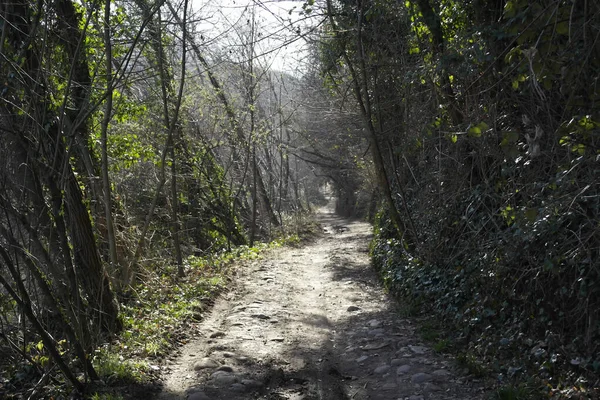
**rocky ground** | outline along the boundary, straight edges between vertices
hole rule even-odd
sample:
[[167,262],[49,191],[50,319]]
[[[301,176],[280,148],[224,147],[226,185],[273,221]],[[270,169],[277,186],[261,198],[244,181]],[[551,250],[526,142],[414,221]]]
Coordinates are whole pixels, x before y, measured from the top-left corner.
[[218,300],[211,313],[198,327],[199,336],[182,348],[164,369],[164,387],[158,398],[164,400],[178,399],[201,400],[236,399],[323,399],[327,400],[348,399],[483,399],[487,397],[483,385],[460,375],[451,359],[436,353],[421,341],[411,320],[399,316],[392,301],[384,292],[369,264],[367,249],[372,228],[364,222],[344,220],[324,210],[318,216],[324,232],[314,242],[297,249],[287,248],[276,250],[265,259],[257,261],[238,273],[234,289]]

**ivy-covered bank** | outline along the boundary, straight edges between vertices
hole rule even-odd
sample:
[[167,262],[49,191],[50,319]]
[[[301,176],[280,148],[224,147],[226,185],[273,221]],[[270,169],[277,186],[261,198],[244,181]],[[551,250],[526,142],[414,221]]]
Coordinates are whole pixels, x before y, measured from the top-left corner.
[[[581,232],[593,228],[594,221],[580,221],[580,217],[566,210],[578,205],[564,203],[566,185],[555,194],[556,201],[547,208],[555,210],[541,218],[532,219],[524,212],[515,212],[512,223],[499,230],[477,237],[448,237],[451,247],[440,246],[429,259],[414,258],[397,238],[385,210],[377,214],[370,252],[373,263],[387,288],[394,294],[406,315],[424,317],[421,329],[424,339],[432,341],[436,350],[454,353],[459,363],[473,375],[490,378],[498,388],[496,393],[499,399],[551,398],[598,398],[600,359],[598,330],[594,329],[600,283],[597,266],[589,260],[575,260],[574,255],[580,248],[568,238],[568,231],[563,228],[577,224]],[[449,212],[440,218],[439,225],[466,222]],[[476,213],[468,218],[470,224],[482,223],[484,216]],[[478,195],[476,191],[462,200],[465,205]],[[497,218],[511,218],[500,214]],[[532,268],[537,261],[540,267]],[[427,238],[419,246],[427,244]]]

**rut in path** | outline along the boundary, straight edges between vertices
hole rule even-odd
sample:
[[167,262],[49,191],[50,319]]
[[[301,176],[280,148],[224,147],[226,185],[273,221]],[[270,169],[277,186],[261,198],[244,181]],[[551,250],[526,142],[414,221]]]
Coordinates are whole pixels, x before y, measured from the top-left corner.
[[480,385],[457,374],[451,361],[435,353],[421,342],[411,322],[398,316],[391,300],[384,292],[369,264],[367,251],[372,229],[367,223],[342,219],[323,210],[318,217],[323,229],[323,235],[313,243],[299,249],[278,249],[265,260],[257,261],[239,273],[235,289],[217,301],[210,315],[199,326],[200,336],[186,345],[166,369],[163,390],[158,399],[220,400],[239,399],[323,399],[327,400],[400,399],[485,399],[485,393]]

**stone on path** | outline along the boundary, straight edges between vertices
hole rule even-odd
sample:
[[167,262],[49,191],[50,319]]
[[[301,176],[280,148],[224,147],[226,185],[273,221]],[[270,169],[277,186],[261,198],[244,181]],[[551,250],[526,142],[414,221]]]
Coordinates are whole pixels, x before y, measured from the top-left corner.
[[425,383],[423,387],[423,391],[426,392],[434,392],[442,390],[440,387],[434,384],[430,383]]
[[400,375],[408,373],[412,368],[411,365],[406,364],[399,367],[398,367],[397,371],[397,375]]
[[195,362],[193,366],[193,369],[197,371],[202,369],[215,368],[219,367],[220,365],[218,362],[210,358],[202,358],[202,359]]
[[410,350],[416,354],[420,354],[421,355],[426,353],[427,352],[427,348],[423,346],[419,346],[409,345]]
[[385,342],[381,343],[371,343],[366,345],[361,349],[366,350],[377,350],[381,349],[390,345],[390,343],[388,342]]
[[241,384],[242,384],[249,388],[260,388],[262,385],[262,383],[258,381],[250,379],[245,379],[241,380]]
[[234,384],[230,386],[230,388],[232,391],[239,392],[246,392],[248,389],[248,387],[247,387],[241,383],[234,383]]
[[367,332],[368,336],[382,336],[385,334],[385,330],[381,328],[376,328],[378,329],[373,329]]
[[416,384],[421,384],[429,381],[433,378],[432,377],[430,374],[424,373],[420,372],[422,373],[417,373],[413,375],[412,374],[411,381]]
[[375,375],[376,374],[385,374],[389,372],[391,368],[389,365],[382,365],[378,367],[374,370]]
[[369,326],[373,328],[377,328],[381,327],[382,323],[381,321],[373,319],[369,321]]
[[432,372],[433,378],[438,381],[447,379],[450,375],[450,372],[444,369],[440,369]]
[[370,357],[366,355],[364,355],[360,357],[355,360],[355,362],[359,364],[365,361]]
[[231,385],[235,383],[237,383],[238,379],[236,376],[228,372],[224,371],[217,371],[211,375],[211,377],[216,384],[223,385]]
[[200,391],[196,392],[193,392],[188,395],[187,399],[190,400],[210,400],[210,397],[205,394],[204,392]]

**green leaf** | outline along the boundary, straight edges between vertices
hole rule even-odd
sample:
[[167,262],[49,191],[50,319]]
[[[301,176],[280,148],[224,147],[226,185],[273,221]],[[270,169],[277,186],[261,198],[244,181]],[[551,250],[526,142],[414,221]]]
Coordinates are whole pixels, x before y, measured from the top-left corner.
[[570,144],[571,140],[570,136],[566,135],[564,136],[562,136],[559,140],[559,145],[563,146],[566,145]]
[[41,357],[39,359],[41,366],[44,367],[48,366],[49,361],[49,357],[45,356]]
[[522,54],[522,51],[520,47],[518,46],[510,50],[505,57],[505,60],[507,64],[513,63],[512,62],[514,58]]
[[478,126],[472,126],[472,127],[468,129],[467,134],[471,137],[481,137],[482,131],[482,129]]
[[571,147],[571,151],[578,154],[582,156],[585,155],[585,151],[586,151],[585,145],[580,143],[581,144],[577,144]]
[[509,0],[509,1],[506,2],[504,9],[505,16],[508,18],[511,18],[515,16],[516,12],[516,8],[514,4],[514,2]]
[[37,350],[41,352],[44,348],[44,345],[42,341],[38,342],[36,346]]
[[457,143],[458,137],[456,134],[453,134],[451,137],[452,144],[453,143]]

